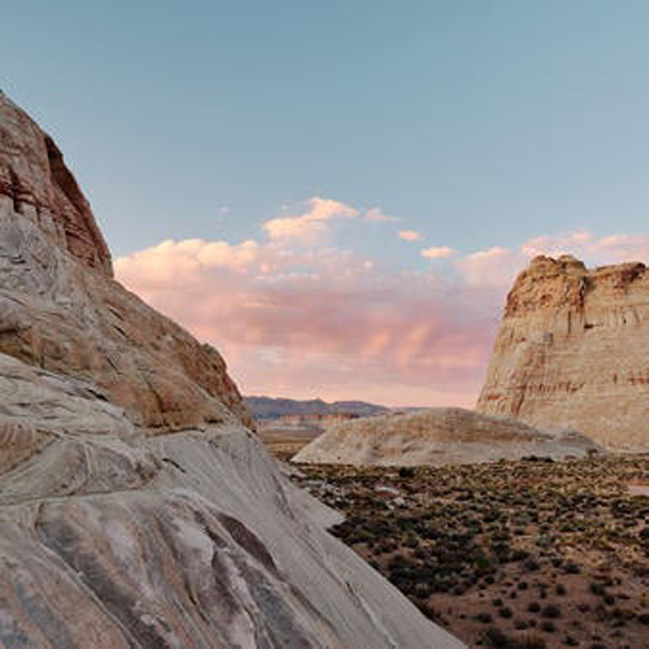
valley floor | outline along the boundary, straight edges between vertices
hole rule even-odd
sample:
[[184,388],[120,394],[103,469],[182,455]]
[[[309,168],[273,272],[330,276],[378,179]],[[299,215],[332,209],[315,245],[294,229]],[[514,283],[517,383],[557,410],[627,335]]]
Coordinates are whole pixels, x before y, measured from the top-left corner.
[[514,647],[553,647],[570,646],[600,649],[649,647],[649,455],[600,457],[561,462],[530,460],[437,468],[360,468],[325,465],[294,465],[292,479],[321,500],[344,513],[347,520],[332,530],[408,596],[423,612],[471,646]]

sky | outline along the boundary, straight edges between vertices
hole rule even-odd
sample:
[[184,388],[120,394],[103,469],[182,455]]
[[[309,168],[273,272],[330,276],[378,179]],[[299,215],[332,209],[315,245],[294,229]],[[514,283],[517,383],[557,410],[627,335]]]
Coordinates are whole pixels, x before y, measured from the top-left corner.
[[515,276],[535,254],[573,253],[593,266],[627,260],[647,261],[649,246],[649,4],[643,1],[556,0],[353,0],[123,1],[104,3],[77,0],[0,2],[0,87],[55,137],[88,197],[112,251],[119,281],[221,351],[244,393],[298,398],[365,399],[391,405],[474,405],[481,386],[505,296]]

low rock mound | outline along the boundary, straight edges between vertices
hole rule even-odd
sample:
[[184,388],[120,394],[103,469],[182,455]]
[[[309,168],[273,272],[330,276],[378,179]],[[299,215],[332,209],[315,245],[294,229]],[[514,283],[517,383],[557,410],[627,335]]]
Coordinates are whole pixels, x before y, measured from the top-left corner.
[[580,433],[570,431],[548,432],[540,431],[516,420],[484,415],[460,408],[435,408],[402,415],[387,415],[360,419],[335,426],[304,448],[293,458],[294,462],[330,464],[334,463],[358,465],[397,466],[458,464],[520,459],[527,456],[547,457],[557,459],[574,456],[581,457],[588,453],[602,451],[601,447]]

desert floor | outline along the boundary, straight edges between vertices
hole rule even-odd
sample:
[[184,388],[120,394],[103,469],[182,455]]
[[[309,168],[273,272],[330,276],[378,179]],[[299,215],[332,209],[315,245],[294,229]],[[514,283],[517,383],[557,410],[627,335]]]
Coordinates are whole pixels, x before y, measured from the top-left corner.
[[[437,468],[356,468],[348,466],[292,465],[291,478],[324,502],[346,514],[346,521],[331,530],[390,580],[427,615],[473,647],[544,647],[649,648],[649,455],[597,457],[556,463],[539,459]],[[287,440],[284,447],[276,437],[270,449],[283,461],[298,449],[298,440]]]

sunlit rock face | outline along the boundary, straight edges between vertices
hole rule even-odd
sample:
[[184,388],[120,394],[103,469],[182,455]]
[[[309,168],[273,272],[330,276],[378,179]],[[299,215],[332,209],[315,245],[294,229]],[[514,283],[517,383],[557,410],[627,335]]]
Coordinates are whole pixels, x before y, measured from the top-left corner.
[[333,427],[307,445],[292,459],[297,463],[349,464],[363,466],[405,466],[428,465],[433,466],[513,460],[534,456],[562,459],[569,457],[582,457],[590,452],[601,452],[603,449],[581,434],[569,431],[544,432],[518,421],[502,417],[485,415],[461,408],[433,408],[406,414],[394,414],[363,418],[343,423]]
[[611,449],[630,450],[649,450],[649,276],[643,263],[634,262],[588,270],[583,263],[570,256],[557,258],[537,257],[517,279],[509,295],[484,386],[476,408],[483,413],[498,414],[516,418],[542,428],[571,428],[582,432]]
[[78,647],[458,647],[462,645],[422,616],[401,594],[322,528],[337,516],[289,485],[250,428],[251,419],[219,355],[111,280],[110,257],[86,202],[53,144],[24,113],[0,95],[0,430],[0,642],[3,646]]
[[[0,231],[0,351],[42,368],[91,379],[111,401],[122,406],[136,423],[161,433],[189,426],[237,419],[249,426],[253,422],[234,383],[227,374],[225,363],[216,350],[197,341],[179,326],[159,314],[111,278],[110,256],[86,200],[59,155],[52,160],[47,151],[54,146],[33,121],[4,96],[0,97],[0,172],[14,184],[0,183],[1,216]],[[60,176],[79,207],[76,212],[56,180]]]
[[75,179],[64,163],[62,154],[51,138],[41,130],[35,122],[0,92],[0,213],[6,215],[11,212],[23,215],[35,223],[64,249],[88,266],[95,268],[107,276],[112,276],[112,267],[110,253],[102,235],[97,226],[88,202],[81,192]]

